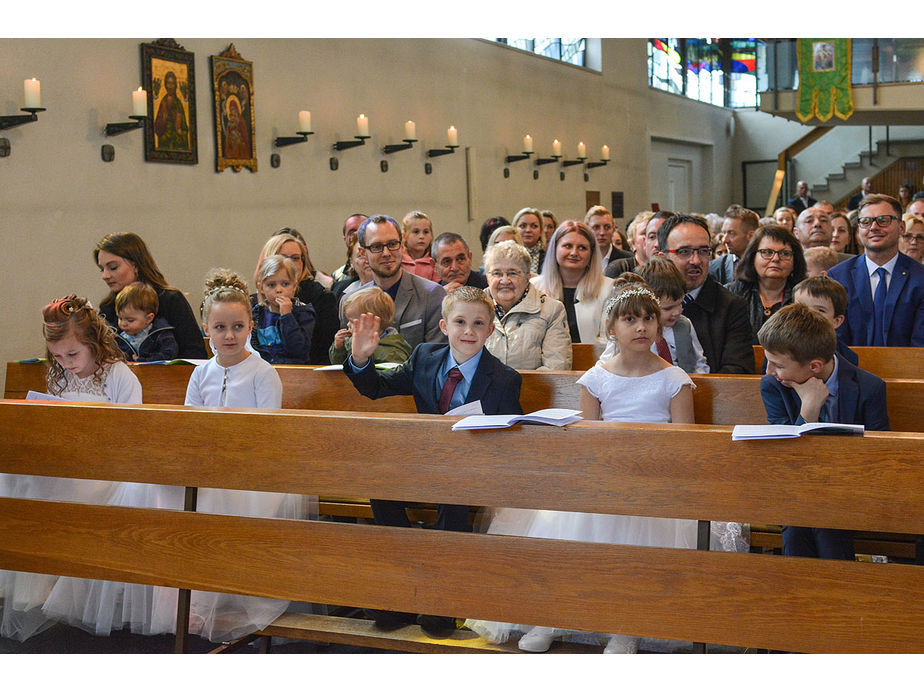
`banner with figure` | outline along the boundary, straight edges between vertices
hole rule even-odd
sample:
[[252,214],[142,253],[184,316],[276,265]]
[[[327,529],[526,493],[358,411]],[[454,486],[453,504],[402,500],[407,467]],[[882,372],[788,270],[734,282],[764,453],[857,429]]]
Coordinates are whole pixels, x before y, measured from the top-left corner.
[[814,117],[823,122],[827,121],[835,114],[840,118],[846,120],[853,114],[851,84],[851,39],[845,38],[831,39],[803,38],[797,40],[799,79],[799,87],[796,114],[803,123]]

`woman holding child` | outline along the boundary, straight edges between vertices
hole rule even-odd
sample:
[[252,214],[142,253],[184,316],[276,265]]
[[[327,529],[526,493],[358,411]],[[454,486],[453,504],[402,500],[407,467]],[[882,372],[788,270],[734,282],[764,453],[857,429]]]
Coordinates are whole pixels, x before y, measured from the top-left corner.
[[584,223],[567,219],[556,230],[550,239],[540,275],[530,280],[539,290],[563,303],[566,311],[570,335],[572,343],[596,343],[602,346],[606,343],[604,323],[602,319],[603,305],[612,288],[614,280],[603,275],[599,253],[593,233]]
[[801,243],[788,231],[779,225],[769,224],[757,230],[738,263],[736,271],[736,280],[727,285],[728,289],[748,302],[750,321],[755,335],[767,319],[783,306],[793,303],[793,287],[805,278],[806,264]]
[[187,358],[203,359],[207,358],[204,340],[199,325],[185,296],[178,290],[169,286],[143,240],[136,234],[129,232],[108,234],[94,248],[93,257],[110,292],[101,302],[99,312],[113,328],[118,326],[115,304],[116,297],[123,288],[134,282],[139,281],[152,286],[158,295],[159,307],[156,318],[163,318],[174,330],[174,335],[179,348],[178,358]]
[[571,341],[564,304],[542,293],[528,280],[530,269],[530,255],[528,250],[514,241],[504,241],[488,248],[485,257],[486,274],[489,286],[487,292],[495,303],[495,331],[487,338],[486,347],[491,353],[507,365],[518,370],[542,369],[569,370],[572,364]]

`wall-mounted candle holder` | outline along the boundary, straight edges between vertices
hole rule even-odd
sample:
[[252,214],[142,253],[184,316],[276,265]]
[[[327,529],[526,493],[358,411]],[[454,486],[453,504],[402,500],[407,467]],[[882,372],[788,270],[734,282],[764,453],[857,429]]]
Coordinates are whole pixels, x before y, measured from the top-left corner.
[[568,160],[562,161],[562,166],[567,167],[582,164],[586,161],[586,157],[579,157],[574,160]]
[[505,157],[505,162],[508,163],[529,159],[533,152],[523,152],[523,155],[509,155]]
[[590,169],[598,167],[605,166],[609,163],[606,159],[598,162],[591,162],[587,164],[586,163],[586,168]]
[[336,142],[333,146],[334,150],[340,151],[351,148],[364,145],[365,141],[371,137],[367,135],[355,135],[354,140],[340,141]]
[[277,147],[287,146],[300,143],[307,142],[309,134],[310,135],[316,134],[312,131],[297,131],[297,136],[277,137],[274,141],[274,145]]
[[133,118],[133,122],[108,123],[105,128],[105,136],[113,136],[126,132],[142,128],[147,117],[146,115],[132,115],[128,117]]
[[539,166],[558,161],[562,158],[560,155],[554,155],[548,158],[537,158],[534,163]]
[[458,145],[448,145],[443,149],[431,149],[427,151],[427,157],[432,158],[441,156],[449,154],[453,154],[458,147]]
[[396,152],[401,151],[407,150],[412,148],[414,143],[418,141],[417,139],[405,139],[402,141],[406,144],[394,144],[386,145],[383,149],[384,154],[391,154]]
[[28,123],[37,121],[37,113],[45,111],[45,108],[33,107],[19,109],[26,112],[30,115],[18,115],[0,116],[0,130],[7,129]]

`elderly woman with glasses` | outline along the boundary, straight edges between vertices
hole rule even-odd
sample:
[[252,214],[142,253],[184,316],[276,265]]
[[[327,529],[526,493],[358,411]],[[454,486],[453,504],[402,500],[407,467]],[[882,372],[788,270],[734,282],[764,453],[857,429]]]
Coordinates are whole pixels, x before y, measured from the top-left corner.
[[530,255],[527,249],[514,241],[503,241],[488,248],[485,257],[486,274],[489,287],[487,291],[495,303],[495,328],[485,345],[492,354],[507,365],[518,370],[544,369],[569,370],[572,364],[571,340],[568,328],[565,308],[562,303],[542,293],[529,282]]
[[755,334],[769,317],[782,307],[793,302],[793,287],[806,277],[806,263],[801,245],[791,233],[783,227],[775,224],[769,224],[756,231],[738,263],[736,270],[736,280],[726,285],[731,292],[745,299],[748,303],[749,318]]

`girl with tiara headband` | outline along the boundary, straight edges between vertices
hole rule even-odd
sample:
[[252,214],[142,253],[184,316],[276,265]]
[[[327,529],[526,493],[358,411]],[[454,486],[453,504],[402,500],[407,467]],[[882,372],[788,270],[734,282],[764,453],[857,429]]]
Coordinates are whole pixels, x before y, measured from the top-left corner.
[[[605,306],[607,336],[618,344],[620,350],[612,358],[600,362],[581,376],[577,383],[581,385],[580,399],[583,417],[589,420],[665,423],[693,423],[693,383],[683,370],[669,364],[651,350],[651,345],[661,336],[660,306],[657,298],[638,275],[626,273],[615,281],[613,295]],[[603,514],[539,510],[499,509],[492,521],[489,533],[619,544],[694,549],[696,545],[697,521]],[[526,631],[519,641],[519,649],[532,652],[546,652],[555,638],[570,634],[567,630],[544,626],[528,626],[469,620],[466,625],[493,642],[504,642],[513,630]],[[638,637],[610,634],[604,653],[636,653],[638,646]]]
[[[70,295],[51,302],[43,310],[43,328],[48,366],[46,378],[48,393],[70,401],[140,404],[142,399],[141,386],[116,343],[114,334],[105,321],[85,298]],[[51,624],[49,617],[68,620],[91,631],[95,630],[99,604],[105,601],[102,618],[107,634],[112,623],[117,628],[123,627],[122,613],[113,613],[115,603],[129,602],[129,596],[122,594],[125,584],[7,571],[0,571],[0,589],[5,597],[0,633],[4,637],[25,640]],[[142,484],[125,484],[106,481],[3,474],[0,478],[0,495],[40,499],[105,504],[134,504],[125,501],[128,490]],[[72,589],[78,586],[88,588],[93,585],[92,595],[85,589]],[[47,599],[58,607],[48,611]],[[104,587],[106,595],[99,594]]]
[[[211,339],[215,356],[204,364],[197,366],[190,377],[184,404],[198,406],[280,409],[282,405],[282,383],[274,367],[246,348],[254,325],[245,281],[228,269],[213,269],[206,278],[204,299],[201,308],[204,331]],[[192,591],[190,631],[215,642],[234,639],[263,628],[284,612],[288,601],[257,597]],[[315,516],[317,498],[293,494],[204,488],[199,490],[197,508],[200,512],[257,517],[307,518],[312,505]],[[176,594],[173,590],[171,603],[156,606],[165,619],[176,613]],[[234,431],[228,430],[228,441],[214,441],[218,448],[233,443]]]

